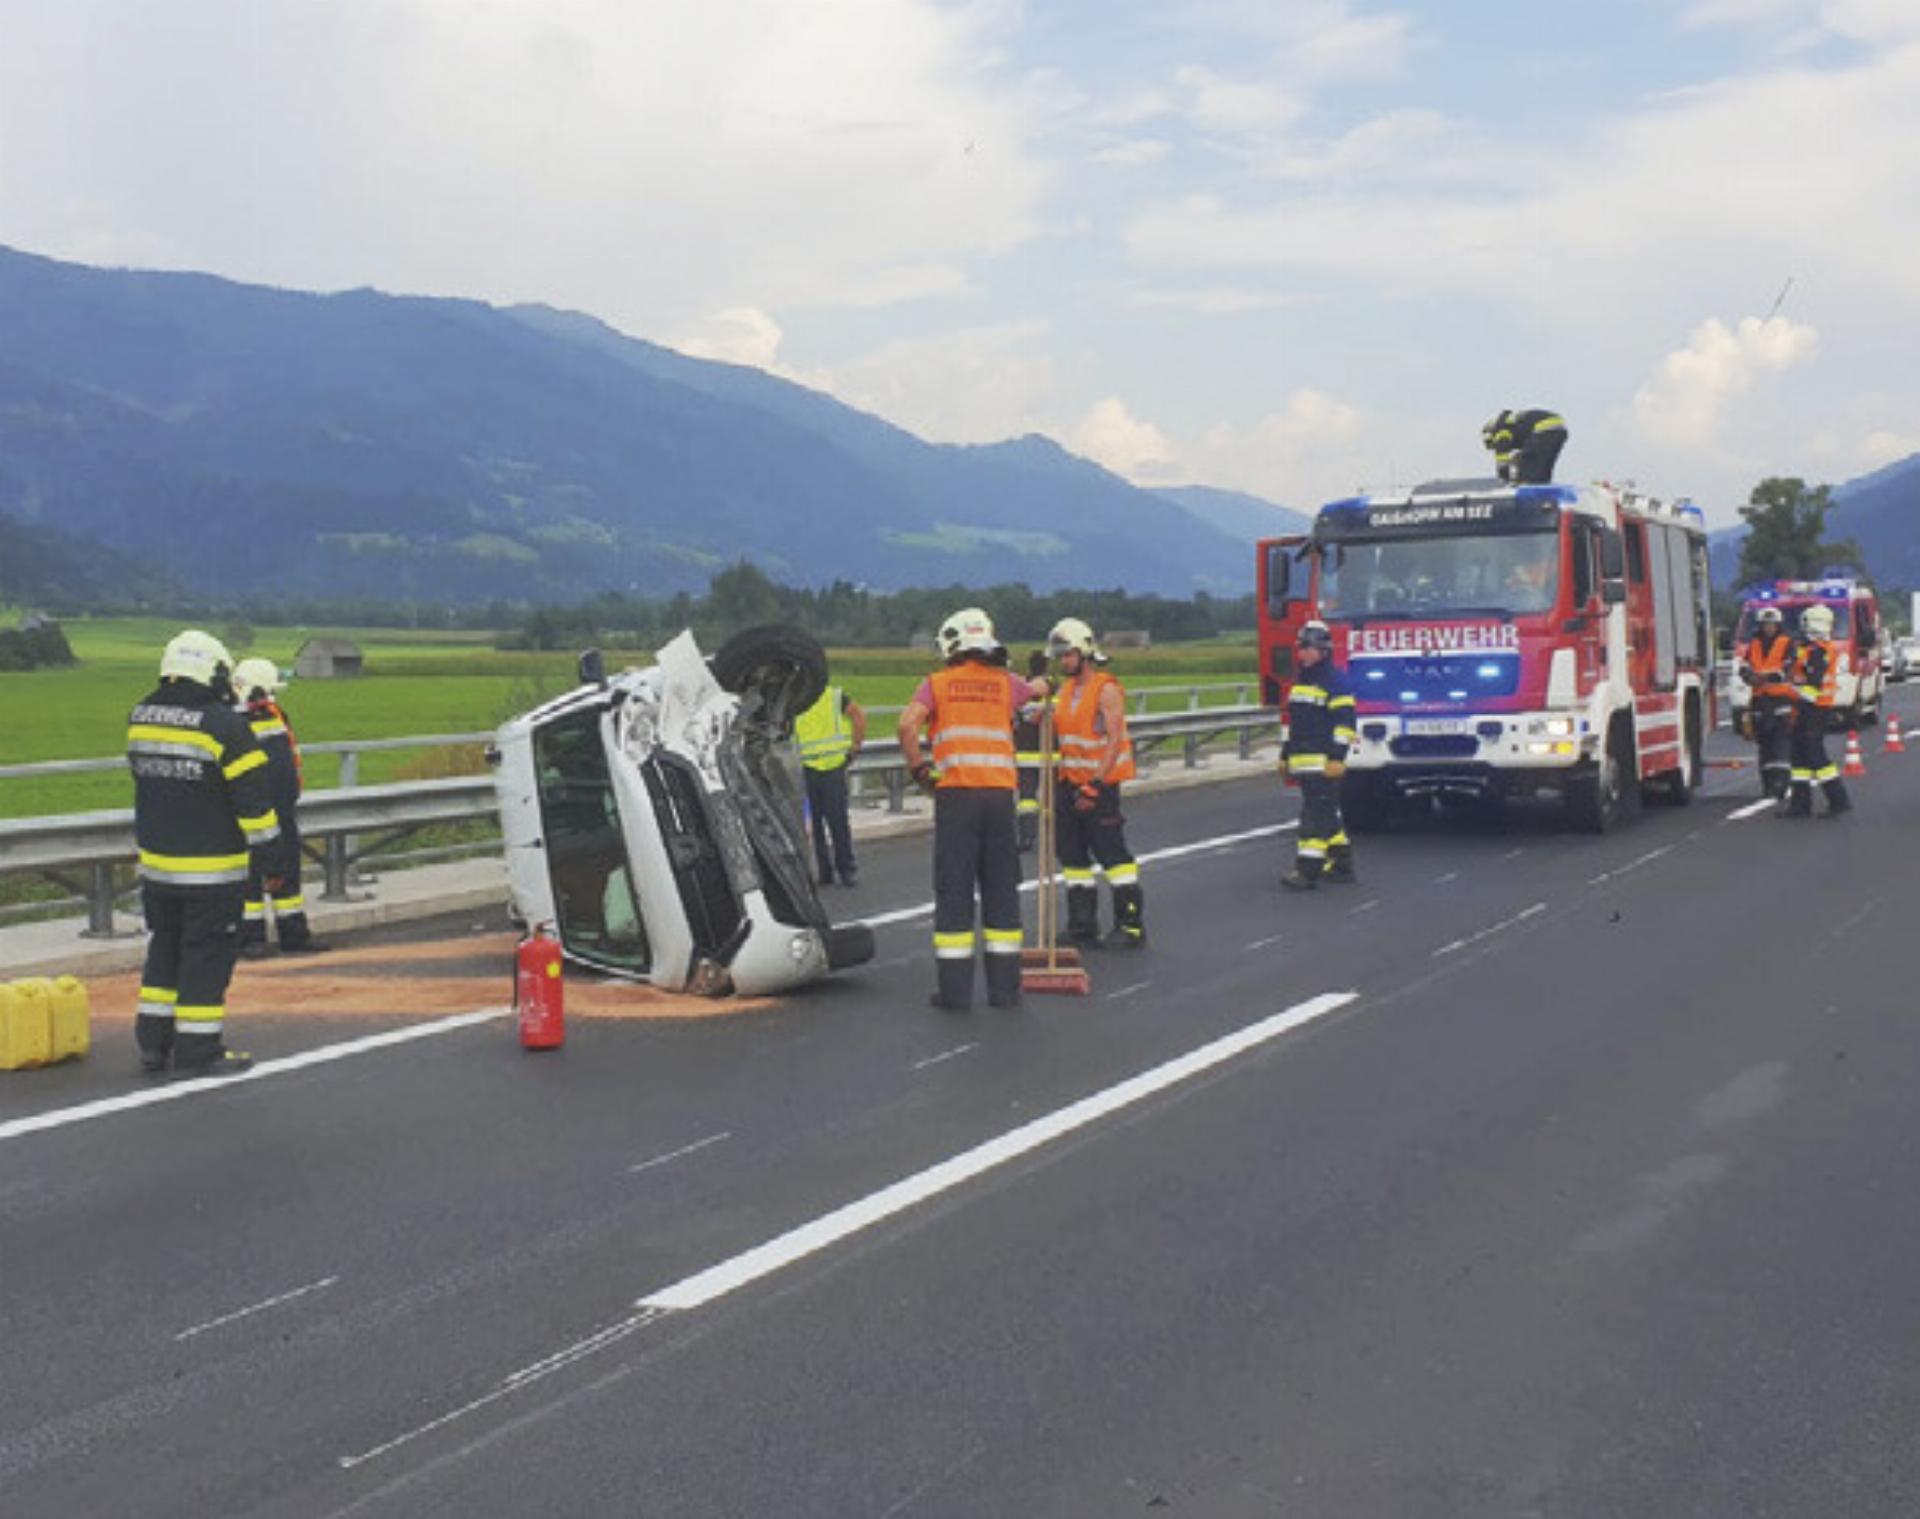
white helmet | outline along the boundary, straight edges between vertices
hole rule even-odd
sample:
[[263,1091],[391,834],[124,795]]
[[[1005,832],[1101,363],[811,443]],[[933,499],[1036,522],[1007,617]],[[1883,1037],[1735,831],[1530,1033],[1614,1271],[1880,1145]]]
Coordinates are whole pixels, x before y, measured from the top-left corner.
[[1778,607],[1769,605],[1760,609],[1757,614],[1757,622],[1762,625],[1779,624],[1783,621],[1783,615]]
[[1821,605],[1811,605],[1803,611],[1800,618],[1801,629],[1808,636],[1817,640],[1825,640],[1831,636],[1834,625],[1834,615],[1831,608]]
[[250,700],[256,690],[271,694],[285,688],[278,667],[271,661],[257,656],[241,661],[234,669],[232,682],[237,698],[243,702]]
[[223,643],[211,634],[197,630],[187,630],[176,635],[166,646],[162,656],[159,672],[161,678],[186,680],[214,689],[225,685],[232,675],[233,660]]
[[949,660],[965,652],[992,654],[1001,648],[991,619],[985,611],[975,606],[955,611],[941,626],[935,638],[942,655]]
[[1057,622],[1048,635],[1047,645],[1049,655],[1056,659],[1070,650],[1090,659],[1098,656],[1093,630],[1086,622],[1078,618],[1068,617]]

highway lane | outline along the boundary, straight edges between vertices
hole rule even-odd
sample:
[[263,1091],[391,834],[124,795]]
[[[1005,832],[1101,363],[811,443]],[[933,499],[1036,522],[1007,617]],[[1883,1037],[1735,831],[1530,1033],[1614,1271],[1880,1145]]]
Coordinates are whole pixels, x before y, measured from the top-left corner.
[[[1879,761],[1853,823],[1790,828],[1718,800],[1647,814],[1609,839],[1446,826],[1364,842],[1360,887],[1281,900],[1282,841],[1254,839],[1149,868],[1154,948],[1098,962],[1096,997],[955,1019],[926,1010],[926,920],[883,926],[880,967],[767,1014],[691,1025],[583,1025],[560,1060],[522,1058],[497,1024],[231,1091],[0,1143],[7,1374],[0,1378],[0,1489],[7,1513],[151,1513],[1109,1513],[1161,1505],[1200,1513],[1911,1512],[1914,1487],[1898,1347],[1913,1344],[1912,1209],[1896,1185],[1915,1145],[1902,1100],[1917,1072],[1899,935],[1877,926],[1910,853],[1920,761]],[[650,1315],[637,1301],[940,1162],[1320,993],[1353,988],[1360,1000],[692,1311]],[[1141,845],[1159,849],[1273,824],[1275,791],[1235,785],[1139,806]],[[860,899],[882,909],[920,900],[924,841],[872,851]],[[1856,986],[1783,953],[1811,904],[1860,964]],[[1715,773],[1715,788],[1745,798],[1749,777]]]

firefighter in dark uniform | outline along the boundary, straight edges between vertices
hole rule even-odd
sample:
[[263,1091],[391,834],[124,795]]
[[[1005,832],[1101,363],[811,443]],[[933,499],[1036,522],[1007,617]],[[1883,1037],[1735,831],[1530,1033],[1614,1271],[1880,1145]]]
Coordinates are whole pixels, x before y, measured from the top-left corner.
[[[1081,619],[1067,617],[1050,630],[1048,648],[1062,676],[1053,695],[1054,731],[1060,754],[1055,803],[1061,873],[1066,888],[1068,940],[1085,947],[1142,948],[1146,942],[1138,864],[1125,839],[1120,786],[1135,775],[1133,751],[1127,731],[1123,687],[1099,665],[1093,630]],[[1099,936],[1096,861],[1106,875],[1113,893],[1114,927],[1103,942]]]
[[240,942],[241,954],[251,957],[266,954],[268,941],[266,918],[270,904],[279,946],[284,953],[319,953],[330,947],[312,935],[306,911],[301,879],[301,849],[296,810],[304,787],[298,743],[275,693],[283,687],[277,667],[270,660],[253,658],[241,661],[234,670],[233,686],[254,736],[266,754],[269,787],[282,832],[286,870],[276,891],[266,890],[258,858],[252,863],[246,887]]
[[[1040,748],[1040,726],[1038,709],[1030,706],[1023,709],[1015,725],[1016,761],[1019,768],[1017,811],[1017,847],[1022,854],[1033,850],[1037,841],[1041,807],[1039,793],[1043,757]],[[1030,681],[1044,677],[1048,668],[1048,656],[1045,650],[1031,650],[1028,658],[1027,675]]]
[[1296,678],[1289,692],[1281,765],[1286,776],[1302,790],[1302,807],[1295,864],[1281,880],[1286,889],[1313,890],[1321,879],[1344,882],[1357,880],[1351,847],[1340,812],[1340,795],[1346,757],[1355,738],[1355,702],[1344,676],[1333,663],[1331,632],[1323,622],[1311,621],[1300,630],[1295,649]]
[[1752,692],[1747,712],[1751,738],[1756,745],[1763,792],[1768,798],[1781,799],[1789,791],[1791,766],[1790,747],[1796,700],[1790,669],[1795,650],[1794,640],[1784,631],[1782,612],[1771,605],[1758,611],[1754,635],[1741,652],[1741,674]]
[[1494,454],[1498,478],[1518,484],[1551,483],[1555,463],[1568,437],[1565,421],[1552,411],[1536,408],[1521,411],[1503,410],[1482,427],[1483,444]]
[[1838,655],[1831,638],[1834,621],[1832,609],[1815,604],[1802,611],[1790,677],[1797,703],[1791,738],[1791,788],[1778,814],[1783,817],[1804,818],[1813,816],[1813,789],[1818,785],[1827,800],[1827,817],[1837,817],[1851,810],[1852,804],[1839,770],[1826,753],[1825,738],[1837,693]]
[[[1044,694],[1044,685],[1031,684],[1006,669],[1007,656],[985,611],[970,607],[954,614],[941,626],[936,640],[947,664],[924,682],[902,714],[898,728],[903,758],[915,782],[934,796],[934,943],[938,984],[930,1004],[948,1011],[967,1011],[971,1006],[976,944],[976,897],[989,1003],[1002,1008],[1019,1003],[1022,935],[1015,815],[1016,767],[1013,725],[1017,711]],[[922,729],[931,731],[932,760],[923,756]]]
[[218,640],[202,631],[179,633],[163,651],[159,687],[130,713],[128,755],[135,782],[135,824],[145,917],[151,936],[139,996],[136,1034],[143,1069],[150,1074],[229,1075],[246,1070],[252,1059],[225,1046],[225,998],[236,960],[246,880],[257,856],[268,888],[276,888],[285,867],[284,842],[270,793],[267,756],[233,702],[231,658]]

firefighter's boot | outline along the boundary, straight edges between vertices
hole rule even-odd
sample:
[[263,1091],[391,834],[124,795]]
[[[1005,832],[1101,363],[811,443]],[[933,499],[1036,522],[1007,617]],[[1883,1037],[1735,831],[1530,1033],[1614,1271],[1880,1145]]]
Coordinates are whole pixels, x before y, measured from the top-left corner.
[[1293,891],[1311,891],[1317,887],[1322,868],[1322,862],[1318,860],[1297,860],[1292,869],[1280,878],[1281,887]]
[[1794,781],[1783,796],[1777,814],[1780,818],[1795,819],[1810,818],[1813,814],[1811,788],[1810,782]]
[[937,989],[930,1001],[933,1006],[949,1011],[962,1012],[970,1010],[974,977],[974,956],[970,950],[965,958],[940,956],[936,961]]
[[1137,882],[1116,886],[1113,890],[1115,925],[1104,941],[1105,947],[1120,949],[1137,949],[1145,946],[1146,934],[1144,925],[1143,894],[1141,886]]
[[1021,956],[1017,953],[990,953],[986,955],[985,976],[989,1005],[996,1008],[1007,1008],[1017,1006],[1021,1003]]
[[1065,938],[1069,943],[1085,948],[1098,948],[1101,944],[1098,927],[1098,889],[1096,885],[1070,885],[1066,888],[1067,920],[1065,926]]
[[1826,801],[1827,809],[1825,814],[1828,818],[1839,817],[1853,810],[1853,805],[1843,781],[1837,778],[1824,782],[1822,788]]
[[1349,844],[1334,844],[1331,849],[1323,878],[1329,882],[1355,883],[1358,879],[1354,864],[1352,848]]
[[235,1077],[251,1069],[254,1060],[250,1054],[221,1047],[209,1057],[186,1058],[184,1051],[176,1054],[173,1064],[173,1074],[180,1079]]

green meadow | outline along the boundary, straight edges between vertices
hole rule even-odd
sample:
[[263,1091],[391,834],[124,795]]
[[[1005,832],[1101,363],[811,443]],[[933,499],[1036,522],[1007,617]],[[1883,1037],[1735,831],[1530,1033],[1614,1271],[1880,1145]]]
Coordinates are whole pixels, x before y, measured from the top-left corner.
[[[270,658],[285,669],[310,633],[350,636],[365,653],[365,675],[355,679],[294,681],[283,695],[302,743],[485,731],[575,683],[573,655],[496,650],[490,633],[425,633],[386,629],[287,629],[255,626],[251,643],[234,654]],[[73,758],[111,757],[121,752],[127,709],[152,688],[159,651],[179,625],[158,619],[105,618],[70,621],[63,626],[80,664],[73,669],[0,674],[0,765]],[[1132,688],[1252,681],[1257,664],[1252,636],[1116,653],[1113,669]],[[0,779],[0,818],[130,806],[131,787],[123,771]],[[899,706],[934,664],[932,655],[904,649],[832,650],[834,680],[865,706]],[[477,750],[368,754],[360,760],[361,783],[459,773],[480,765]],[[308,761],[309,785],[332,786],[338,780],[338,760],[316,755]],[[609,651],[609,667],[648,662],[643,651]]]

